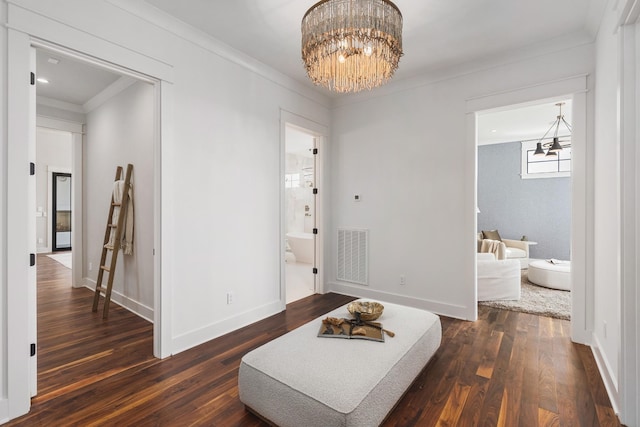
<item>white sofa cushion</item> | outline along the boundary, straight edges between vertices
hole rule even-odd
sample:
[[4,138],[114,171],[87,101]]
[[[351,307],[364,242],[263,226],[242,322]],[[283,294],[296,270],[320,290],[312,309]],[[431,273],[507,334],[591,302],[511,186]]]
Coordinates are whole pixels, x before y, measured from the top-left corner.
[[524,250],[517,248],[507,246],[506,249],[506,257],[507,259],[514,258],[526,258],[528,254]]

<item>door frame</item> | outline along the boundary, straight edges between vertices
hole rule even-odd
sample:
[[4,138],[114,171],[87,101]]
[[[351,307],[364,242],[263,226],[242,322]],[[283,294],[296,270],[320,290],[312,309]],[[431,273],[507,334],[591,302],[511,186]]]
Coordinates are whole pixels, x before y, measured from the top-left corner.
[[317,293],[324,293],[325,261],[325,241],[331,241],[326,234],[328,230],[328,222],[324,219],[328,216],[326,211],[328,198],[327,192],[325,159],[329,157],[327,151],[328,127],[296,114],[281,109],[280,120],[280,168],[278,182],[280,193],[280,216],[279,237],[280,245],[279,249],[280,257],[280,298],[282,310],[286,310],[286,284],[285,265],[286,244],[285,240],[286,222],[285,192],[284,183],[286,168],[285,156],[286,142],[286,126],[290,125],[302,129],[314,137],[318,153],[315,158],[315,187],[319,189],[315,201],[315,210],[316,214],[315,223],[318,230],[315,240],[315,266],[319,271],[314,276],[314,288]]
[[[172,355],[171,323],[172,261],[161,248],[170,246],[175,233],[163,226],[162,207],[170,213],[170,206],[161,198],[162,190],[161,181],[162,169],[169,160],[162,156],[163,147],[173,147],[173,94],[172,85],[173,67],[142,54],[111,43],[92,35],[50,20],[43,16],[26,12],[15,15],[7,29],[7,154],[7,218],[6,246],[12,250],[6,252],[6,343],[7,364],[5,373],[7,388],[4,399],[0,399],[0,419],[12,419],[27,413],[30,407],[31,359],[28,352],[31,342],[28,329],[30,307],[35,305],[35,296],[30,295],[25,284],[35,281],[35,267],[28,264],[29,253],[36,253],[35,240],[28,237],[32,227],[35,234],[35,207],[31,210],[27,201],[32,180],[29,174],[29,162],[35,162],[35,155],[31,153],[29,145],[23,143],[36,130],[35,111],[30,115],[29,97],[32,47],[42,47],[107,67],[115,67],[119,73],[146,80],[154,86],[154,113],[155,117],[154,160],[154,356],[162,358]],[[34,220],[31,228],[29,218]]]
[[[572,290],[571,339],[575,342],[590,345],[592,340],[594,296],[593,267],[594,256],[592,236],[593,224],[593,192],[592,176],[587,172],[593,169],[593,143],[587,139],[587,75],[580,75],[554,81],[542,83],[507,92],[483,96],[467,100],[466,106],[468,143],[473,146],[473,150],[469,150],[470,157],[465,160],[468,167],[474,171],[473,184],[473,196],[467,200],[466,212],[473,216],[474,232],[469,241],[469,248],[475,248],[475,235],[477,228],[477,116],[478,112],[546,100],[550,101],[571,98],[573,123],[572,142],[571,207],[571,255],[572,269],[571,282]],[[474,255],[475,307],[477,319],[477,261]]]

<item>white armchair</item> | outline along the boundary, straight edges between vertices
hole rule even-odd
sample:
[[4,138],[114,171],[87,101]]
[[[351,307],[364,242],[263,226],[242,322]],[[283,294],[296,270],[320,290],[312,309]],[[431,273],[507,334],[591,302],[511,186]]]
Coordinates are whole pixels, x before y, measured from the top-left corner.
[[505,251],[506,255],[506,259],[515,259],[519,261],[521,266],[521,269],[528,268],[529,260],[529,242],[525,241],[508,239],[502,239],[502,241],[506,246]]
[[527,268],[529,263],[529,242],[525,241],[510,239],[505,239],[501,238],[497,230],[493,230],[489,231],[483,231],[478,234],[478,252],[481,252],[482,240],[488,239],[496,241],[501,241],[504,245],[505,259],[514,259],[520,262],[521,269]]

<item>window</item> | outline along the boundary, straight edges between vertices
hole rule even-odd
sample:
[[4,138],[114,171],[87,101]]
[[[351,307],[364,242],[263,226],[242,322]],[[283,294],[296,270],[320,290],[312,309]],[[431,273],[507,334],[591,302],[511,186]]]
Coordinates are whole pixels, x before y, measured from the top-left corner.
[[285,188],[299,188],[300,186],[300,176],[299,172],[294,174],[285,174]]
[[568,177],[571,175],[571,146],[563,145],[563,149],[559,151],[557,156],[552,157],[548,156],[534,156],[537,141],[526,141],[522,143],[521,179]]

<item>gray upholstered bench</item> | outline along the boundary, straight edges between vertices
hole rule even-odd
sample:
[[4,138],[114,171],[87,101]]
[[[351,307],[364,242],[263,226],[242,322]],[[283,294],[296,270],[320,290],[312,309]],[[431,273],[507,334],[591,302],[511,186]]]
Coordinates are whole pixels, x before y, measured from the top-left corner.
[[282,427],[376,426],[382,422],[433,355],[440,345],[442,332],[439,317],[423,310],[382,302],[385,307],[383,315],[378,320],[387,329],[396,333],[395,337],[386,337],[384,343],[362,340],[353,340],[316,337],[325,316],[350,318],[345,305],[246,354],[240,364],[238,384],[240,400],[251,410],[272,423]]

